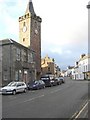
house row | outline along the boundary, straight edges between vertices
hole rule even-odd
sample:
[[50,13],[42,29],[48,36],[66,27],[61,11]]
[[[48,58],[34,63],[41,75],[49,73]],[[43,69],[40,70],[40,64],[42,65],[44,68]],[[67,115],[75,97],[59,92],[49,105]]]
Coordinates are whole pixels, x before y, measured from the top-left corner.
[[83,54],[79,57],[81,58],[76,62],[75,61],[75,66],[70,67],[72,66],[70,66],[68,67],[64,75],[67,76],[71,77],[73,79],[90,79],[90,54],[85,55],[87,54]]

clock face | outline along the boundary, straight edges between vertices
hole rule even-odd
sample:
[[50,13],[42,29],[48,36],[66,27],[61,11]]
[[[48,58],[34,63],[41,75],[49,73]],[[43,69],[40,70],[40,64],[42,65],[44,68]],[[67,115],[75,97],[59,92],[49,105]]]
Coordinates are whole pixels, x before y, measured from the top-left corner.
[[23,28],[23,32],[26,32],[27,28],[25,25]]

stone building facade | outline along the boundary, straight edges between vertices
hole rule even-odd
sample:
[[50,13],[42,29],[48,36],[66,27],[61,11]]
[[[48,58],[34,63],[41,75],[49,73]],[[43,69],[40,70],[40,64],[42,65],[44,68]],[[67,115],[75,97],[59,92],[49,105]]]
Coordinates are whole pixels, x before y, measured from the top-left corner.
[[36,53],[35,62],[36,60],[36,69],[37,79],[41,78],[40,77],[41,71],[41,25],[42,19],[38,16],[36,14],[34,10],[33,4],[31,0],[29,0],[29,2],[27,6],[25,14],[23,16],[19,17],[19,40],[20,44],[21,44],[35,51]]
[[[14,80],[15,81],[24,81],[26,83],[30,81],[31,80],[36,79],[36,71],[34,58],[35,56],[35,52],[28,48],[18,43],[11,39],[7,39],[0,41],[0,57],[1,55],[0,60],[0,65],[3,65],[1,66],[0,67],[0,86],[1,86],[5,85]],[[2,78],[1,76],[2,74]]]
[[56,65],[54,59],[49,57],[48,56],[47,54],[46,57],[42,58],[41,61],[41,72],[42,76],[46,74],[52,74],[56,76],[57,77],[61,76],[60,75],[60,70],[59,66]]
[[80,58],[75,67],[74,79],[89,79],[90,81],[90,54],[85,55],[87,54],[82,54],[80,57]]

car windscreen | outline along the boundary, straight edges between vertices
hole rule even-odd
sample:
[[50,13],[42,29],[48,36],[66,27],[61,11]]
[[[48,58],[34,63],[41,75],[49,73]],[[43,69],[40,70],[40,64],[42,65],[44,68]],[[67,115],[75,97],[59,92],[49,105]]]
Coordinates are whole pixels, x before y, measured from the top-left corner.
[[29,85],[38,84],[38,81],[31,81],[27,84]]
[[14,82],[11,83],[6,86],[12,86],[10,87],[15,86],[18,84]]

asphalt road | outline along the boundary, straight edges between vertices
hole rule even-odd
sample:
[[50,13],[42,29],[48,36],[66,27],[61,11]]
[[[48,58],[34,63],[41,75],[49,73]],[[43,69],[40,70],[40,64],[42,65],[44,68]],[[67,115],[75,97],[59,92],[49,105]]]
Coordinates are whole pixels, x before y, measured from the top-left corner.
[[3,95],[2,98],[2,117],[5,118],[70,118],[68,119],[75,118],[87,118],[88,116],[88,81],[80,81],[70,80],[69,78],[65,78],[65,84],[60,85],[52,87],[48,87],[44,89],[31,91],[27,91],[27,93],[21,93],[14,95]]

